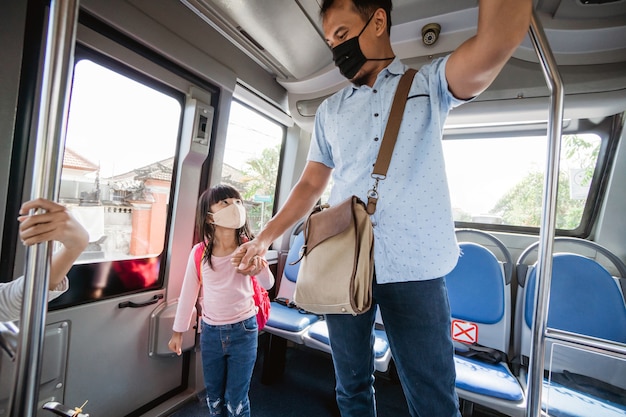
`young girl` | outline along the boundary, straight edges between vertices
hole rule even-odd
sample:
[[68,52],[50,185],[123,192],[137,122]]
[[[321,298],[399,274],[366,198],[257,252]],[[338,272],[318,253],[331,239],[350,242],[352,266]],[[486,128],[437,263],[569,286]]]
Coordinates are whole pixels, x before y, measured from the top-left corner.
[[[231,416],[246,417],[250,416],[248,392],[257,352],[257,313],[253,298],[253,289],[250,277],[242,274],[231,264],[231,257],[239,245],[245,241],[253,238],[246,217],[246,213],[240,193],[228,185],[218,185],[204,192],[199,199],[196,220],[196,225],[205,243],[201,267],[202,283],[198,280],[193,250],[190,254],[173,327],[173,334],[169,342],[169,350],[181,355],[182,333],[188,330],[200,284],[203,288],[201,347],[204,378],[210,416]],[[253,259],[250,275],[255,275],[260,285],[267,289],[272,287],[274,278],[265,259],[257,257]]]

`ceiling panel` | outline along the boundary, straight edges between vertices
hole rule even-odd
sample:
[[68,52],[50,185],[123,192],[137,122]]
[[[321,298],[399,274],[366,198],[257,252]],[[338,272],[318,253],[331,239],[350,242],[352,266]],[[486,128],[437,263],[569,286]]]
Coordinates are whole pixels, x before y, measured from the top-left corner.
[[252,54],[273,64],[279,73],[275,74],[280,78],[303,78],[324,67],[331,61],[331,56],[325,42],[308,15],[304,13],[297,1],[289,0],[183,0],[182,2],[204,18],[208,23],[216,26],[247,52]]

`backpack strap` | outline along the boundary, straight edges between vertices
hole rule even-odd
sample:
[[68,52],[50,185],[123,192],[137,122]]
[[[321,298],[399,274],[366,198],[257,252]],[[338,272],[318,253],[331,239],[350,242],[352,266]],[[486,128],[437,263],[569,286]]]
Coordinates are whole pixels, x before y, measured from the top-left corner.
[[205,243],[201,242],[194,245],[193,250],[197,276],[199,281],[201,282],[202,281],[201,272],[201,265],[204,249],[204,244]]

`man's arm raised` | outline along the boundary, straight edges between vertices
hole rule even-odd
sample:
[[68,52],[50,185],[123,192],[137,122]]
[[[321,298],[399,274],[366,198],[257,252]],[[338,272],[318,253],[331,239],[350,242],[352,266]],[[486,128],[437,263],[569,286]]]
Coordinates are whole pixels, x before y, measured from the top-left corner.
[[446,67],[446,76],[450,90],[454,96],[460,99],[469,99],[476,96],[485,90],[493,81],[516,49],[520,45],[529,29],[532,10],[532,0],[479,0],[479,8],[478,27],[476,35],[462,44],[451,54]]

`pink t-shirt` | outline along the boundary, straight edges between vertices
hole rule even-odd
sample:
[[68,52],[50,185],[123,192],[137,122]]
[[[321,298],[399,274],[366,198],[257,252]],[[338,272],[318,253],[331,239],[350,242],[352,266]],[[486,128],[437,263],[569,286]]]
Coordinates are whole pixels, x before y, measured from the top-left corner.
[[[253,299],[253,289],[250,277],[239,273],[235,267],[230,262],[232,255],[220,257],[212,256],[213,269],[205,262],[201,263],[202,275],[202,318],[207,324],[218,325],[236,323],[256,315],[257,311]],[[193,251],[191,251],[187,266],[175,317],[173,331],[178,332],[184,332],[189,329],[191,318],[200,287],[200,283],[197,276]],[[265,267],[256,277],[260,285],[268,290],[274,285],[274,277],[269,268]]]

